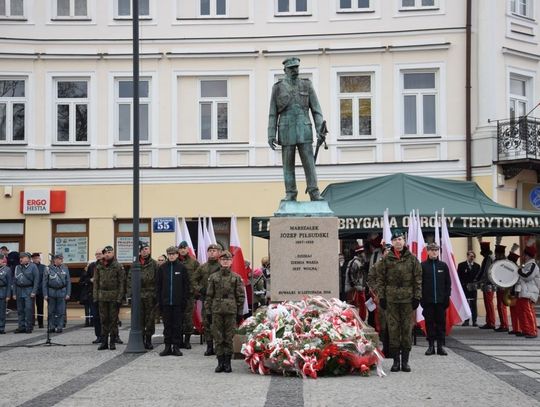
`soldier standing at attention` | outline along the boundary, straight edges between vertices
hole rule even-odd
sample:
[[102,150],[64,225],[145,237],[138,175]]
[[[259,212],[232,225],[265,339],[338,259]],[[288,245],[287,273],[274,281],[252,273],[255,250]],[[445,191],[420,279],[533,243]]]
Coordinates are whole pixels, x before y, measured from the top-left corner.
[[186,268],[178,259],[178,249],[174,246],[170,246],[167,250],[168,261],[161,265],[158,270],[156,277],[156,294],[159,307],[163,321],[164,328],[163,333],[164,337],[165,349],[158,355],[163,356],[170,355],[179,356],[183,355],[179,348],[182,341],[182,323],[190,288],[189,285],[189,279]]
[[[159,267],[157,263],[151,256],[150,245],[146,242],[140,242],[139,249],[140,277],[141,282],[140,295],[141,300],[140,305],[140,319],[142,327],[143,342],[145,349],[149,350],[153,349],[152,340],[152,336],[155,332],[155,319],[154,312],[157,303],[156,298],[156,286],[155,284],[157,272]],[[129,272],[128,279],[128,292],[131,293],[132,276]]]
[[183,322],[183,331],[184,337],[180,347],[187,349],[191,349],[190,338],[193,332],[193,317],[194,301],[195,279],[195,274],[200,265],[197,260],[190,256],[188,243],[186,241],[182,241],[179,245],[178,251],[179,255],[179,260],[185,267],[187,271],[190,283],[189,295],[187,299]]
[[222,250],[221,246],[214,244],[210,244],[207,249],[207,262],[200,266],[197,270],[195,276],[195,287],[194,291],[195,299],[200,299],[204,302],[203,309],[203,314],[204,322],[203,320],[205,339],[206,337],[207,348],[204,354],[206,356],[215,355],[212,334],[211,321],[209,321],[207,317],[211,312],[207,307],[205,300],[209,277],[214,273],[220,270],[220,264],[218,260]]
[[18,327],[13,333],[31,333],[33,328],[32,317],[33,319],[34,306],[33,301],[38,290],[39,280],[39,272],[35,264],[30,262],[31,255],[27,252],[20,253],[20,264],[15,267],[14,274],[14,298],[17,302],[18,322]]
[[12,287],[12,274],[10,269],[7,265],[7,258],[4,254],[0,254],[0,334],[5,334],[5,330],[6,314],[7,303],[11,297]]
[[[286,195],[284,200],[291,201],[296,201],[298,194],[295,175],[295,154],[297,148],[300,157],[306,178],[307,188],[311,201],[322,200],[317,183],[313,149],[313,132],[309,113],[310,109],[313,116],[318,140],[322,137],[321,132],[323,121],[323,117],[317,96],[309,79],[298,79],[300,59],[296,57],[292,57],[283,61],[286,78],[273,85],[270,103],[268,130],[268,143],[274,151],[277,144],[282,146],[282,158]],[[276,141],[276,131],[279,136]]]
[[103,256],[101,261],[97,263],[94,275],[93,297],[98,303],[101,323],[102,341],[97,350],[103,350],[107,349],[116,350],[115,339],[118,335],[118,323],[119,305],[122,301],[125,290],[125,271],[122,265],[116,260],[113,246],[107,246],[102,250]]
[[38,290],[36,294],[35,301],[35,309],[34,320],[33,325],[35,325],[35,317],[37,316],[38,325],[39,329],[44,327],[43,323],[44,303],[44,297],[42,289],[44,274],[45,274],[46,266],[41,263],[41,253],[32,253],[31,261],[37,266],[39,274],[39,281]]
[[54,332],[61,333],[64,325],[64,318],[66,306],[66,301],[71,297],[71,282],[68,268],[62,264],[63,258],[63,254],[55,254],[53,257],[53,262],[46,270],[43,279],[43,284],[42,289],[44,297],[48,304],[48,332]]
[[216,373],[223,372],[229,373],[232,372],[231,363],[231,359],[233,351],[233,339],[236,327],[242,319],[243,306],[245,298],[242,279],[236,274],[231,272],[232,258],[232,254],[228,251],[223,251],[219,258],[220,268],[219,272],[212,274],[209,279],[206,300],[207,317],[210,321],[212,325],[213,335],[216,345],[216,352],[218,361],[218,365],[215,370]]
[[389,350],[393,359],[392,372],[400,371],[400,361],[402,371],[407,372],[411,371],[409,364],[409,356],[411,348],[412,330],[411,318],[413,311],[419,306],[422,290],[422,270],[419,262],[405,246],[404,234],[401,230],[397,229],[392,232],[392,247],[387,256],[375,265],[376,286],[379,299],[379,305],[385,312],[387,323],[389,339]]

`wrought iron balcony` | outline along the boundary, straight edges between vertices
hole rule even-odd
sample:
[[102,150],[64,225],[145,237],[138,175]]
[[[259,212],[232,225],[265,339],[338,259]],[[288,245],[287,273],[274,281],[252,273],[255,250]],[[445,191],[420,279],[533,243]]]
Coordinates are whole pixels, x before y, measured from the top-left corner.
[[497,163],[501,165],[506,179],[511,178],[519,173],[523,169],[529,169],[536,170],[540,175],[540,119],[536,118],[523,116],[523,117],[507,120],[497,120]]

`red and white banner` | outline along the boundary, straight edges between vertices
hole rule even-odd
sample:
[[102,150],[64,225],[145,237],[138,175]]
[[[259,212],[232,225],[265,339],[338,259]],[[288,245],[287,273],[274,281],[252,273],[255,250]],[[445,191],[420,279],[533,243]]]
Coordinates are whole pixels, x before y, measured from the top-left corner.
[[40,214],[61,213],[65,213],[66,205],[66,191],[52,191],[48,189],[31,189],[27,190],[20,191],[20,213],[25,214]]
[[200,216],[198,219],[198,237],[197,258],[198,262],[202,265],[203,264],[207,261],[207,248],[204,235],[202,222]]
[[231,218],[230,241],[230,251],[233,255],[233,262],[231,266],[231,270],[242,278],[244,285],[244,293],[245,299],[243,309],[243,314],[245,315],[249,312],[249,308],[247,296],[245,287],[250,283],[248,274],[249,270],[246,266],[238,234],[237,219],[234,214]]
[[383,214],[383,232],[382,241],[386,244],[391,244],[391,237],[392,235],[389,220],[389,211],[387,207]]

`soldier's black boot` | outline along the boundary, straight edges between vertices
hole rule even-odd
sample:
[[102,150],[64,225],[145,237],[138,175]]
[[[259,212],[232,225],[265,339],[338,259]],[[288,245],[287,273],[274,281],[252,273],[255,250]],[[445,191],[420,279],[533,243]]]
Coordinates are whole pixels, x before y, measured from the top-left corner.
[[446,356],[448,355],[444,348],[443,347],[444,341],[439,341],[438,339],[437,344],[437,354],[439,355]]
[[118,335],[114,337],[114,343],[119,344],[124,344],[124,342],[120,339],[119,335]]
[[159,353],[159,356],[167,356],[172,354],[171,344],[165,344],[165,346],[164,350]]
[[155,348],[154,347],[152,343],[152,335],[148,334],[149,335],[145,335],[145,349],[151,350]]
[[218,364],[215,370],[216,373],[220,373],[224,371],[225,370],[224,361],[225,356],[223,355],[219,356],[217,356]]
[[116,350],[116,344],[114,338],[115,337],[111,337],[110,339],[109,348],[111,350]]
[[401,352],[397,351],[393,353],[393,362],[392,366],[390,370],[392,372],[398,372],[400,369],[400,353]]
[[209,340],[208,342],[207,340],[207,348],[204,354],[204,356],[210,356],[215,355],[213,344],[213,341]]
[[233,355],[224,355],[224,372],[226,373],[230,373],[232,372],[231,361],[231,356]]
[[435,353],[434,341],[432,340],[430,340],[429,343],[428,348],[425,353],[425,355],[434,355]]
[[183,356],[183,354],[180,349],[178,345],[173,345],[172,348],[171,354],[174,356]]
[[185,334],[184,342],[184,348],[187,349],[191,349],[192,347],[190,343],[190,340],[191,334]]
[[411,369],[409,365],[409,353],[411,352],[403,350],[401,356],[401,371],[406,372],[411,372]]
[[102,337],[102,340],[99,347],[98,346],[98,350],[104,350],[108,349],[108,337]]

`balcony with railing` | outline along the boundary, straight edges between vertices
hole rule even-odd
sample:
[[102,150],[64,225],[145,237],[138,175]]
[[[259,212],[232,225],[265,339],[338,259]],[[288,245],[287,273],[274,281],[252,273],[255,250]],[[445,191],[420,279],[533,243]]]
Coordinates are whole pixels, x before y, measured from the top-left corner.
[[526,116],[513,119],[497,121],[497,158],[496,163],[502,165],[504,174],[507,179],[513,177],[523,169],[533,169],[540,173],[540,119]]

